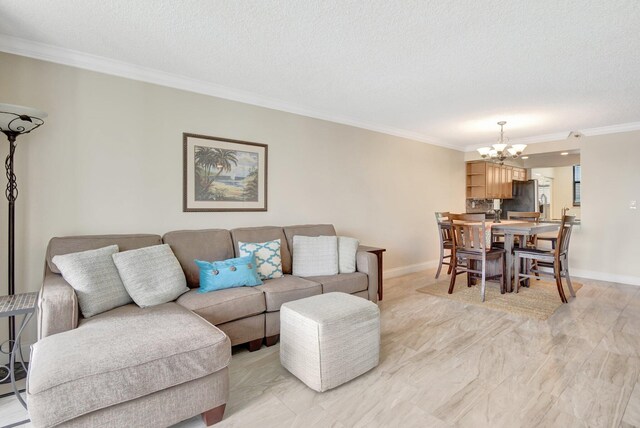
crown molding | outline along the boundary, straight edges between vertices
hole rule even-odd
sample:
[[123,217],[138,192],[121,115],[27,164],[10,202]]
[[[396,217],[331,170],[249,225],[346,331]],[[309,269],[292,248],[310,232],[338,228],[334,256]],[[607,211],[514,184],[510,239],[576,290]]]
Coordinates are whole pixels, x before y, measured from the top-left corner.
[[621,124],[592,128],[584,129],[580,131],[583,135],[588,136],[592,136],[610,134],[635,131],[640,130],[640,122],[630,122]]
[[220,98],[327,121],[364,129],[459,151],[464,151],[464,148],[419,133],[372,123],[319,110],[311,109],[282,100],[263,96],[257,94],[228,87],[209,82],[169,73],[125,62],[10,36],[0,33],[0,51],[8,53],[32,58],[125,78]]

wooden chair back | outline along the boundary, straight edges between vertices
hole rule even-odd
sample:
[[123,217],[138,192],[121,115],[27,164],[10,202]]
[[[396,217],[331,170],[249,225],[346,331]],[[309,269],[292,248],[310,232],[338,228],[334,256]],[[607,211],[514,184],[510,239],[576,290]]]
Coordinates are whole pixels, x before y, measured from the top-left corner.
[[561,225],[560,229],[558,233],[557,244],[555,250],[555,256],[558,260],[560,255],[568,253],[569,244],[572,230],[573,226],[575,223],[575,216],[564,215],[562,219]]
[[452,242],[451,226],[449,222],[450,218],[450,212],[435,212],[438,228],[440,243],[442,246],[446,242]]
[[486,220],[486,215],[482,213],[476,214],[454,214],[450,213],[448,218],[452,221],[456,220],[463,221],[481,222]]
[[519,220],[533,222],[538,223],[540,218],[541,214],[540,212],[525,212],[507,211],[507,219],[512,220]]
[[[456,251],[464,250],[468,252],[482,253],[491,249],[491,237],[487,235],[486,220],[482,218],[479,223],[474,220],[452,220],[452,226],[453,242],[455,250]],[[469,223],[469,221],[473,221],[473,223]]]
[[439,223],[443,222],[444,221],[448,221],[450,218],[451,213],[447,212],[435,212],[436,221]]

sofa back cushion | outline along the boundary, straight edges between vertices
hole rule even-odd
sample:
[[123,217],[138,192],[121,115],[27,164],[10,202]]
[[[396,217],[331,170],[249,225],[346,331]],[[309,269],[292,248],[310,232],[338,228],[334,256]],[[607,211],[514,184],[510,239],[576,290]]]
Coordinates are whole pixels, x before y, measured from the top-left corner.
[[164,235],[162,239],[164,243],[170,246],[185,273],[188,287],[193,288],[199,287],[199,269],[194,260],[197,259],[212,262],[230,259],[234,257],[234,251],[230,231],[223,229],[208,229],[204,230],[184,230],[168,232]]
[[50,240],[47,249],[46,258],[47,264],[53,273],[61,274],[60,271],[52,260],[53,256],[67,254],[102,248],[112,245],[117,245],[120,251],[126,251],[161,244],[162,240],[159,235],[147,234],[128,234],[126,235],[104,235],[60,237],[55,237]]
[[[311,224],[309,225],[300,225],[286,226],[283,228],[289,248],[293,250],[293,236],[297,235],[302,236],[314,237],[321,236],[335,236],[336,232],[334,226],[330,224]],[[293,251],[291,251],[292,255]]]
[[282,227],[270,226],[266,226],[264,227],[252,227],[231,229],[231,233],[236,256],[240,256],[239,246],[238,242],[251,243],[260,243],[280,239],[281,245],[281,250],[282,268],[284,274],[291,274],[292,265],[291,255],[285,234]]

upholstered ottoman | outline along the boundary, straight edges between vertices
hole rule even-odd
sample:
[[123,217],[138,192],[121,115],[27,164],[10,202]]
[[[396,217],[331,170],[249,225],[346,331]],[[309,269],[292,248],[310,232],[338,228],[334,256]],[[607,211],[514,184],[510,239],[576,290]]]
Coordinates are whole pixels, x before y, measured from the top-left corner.
[[376,304],[362,298],[339,292],[334,292],[284,303],[281,308],[280,317],[280,359],[283,366],[294,375],[312,389],[322,392],[336,387],[351,380],[377,366],[379,361],[380,335],[379,309]]

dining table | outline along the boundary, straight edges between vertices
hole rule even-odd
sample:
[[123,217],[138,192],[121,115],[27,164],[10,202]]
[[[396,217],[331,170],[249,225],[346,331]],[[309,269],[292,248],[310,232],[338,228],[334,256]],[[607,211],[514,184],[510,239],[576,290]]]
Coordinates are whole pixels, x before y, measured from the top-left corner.
[[513,279],[514,257],[513,253],[515,238],[516,236],[520,237],[520,242],[527,242],[527,237],[543,233],[558,231],[560,225],[557,223],[529,222],[518,220],[503,220],[499,223],[488,222],[484,223],[491,228],[492,233],[497,232],[504,234],[504,239],[505,261],[507,273],[507,283],[506,292],[513,292]]

